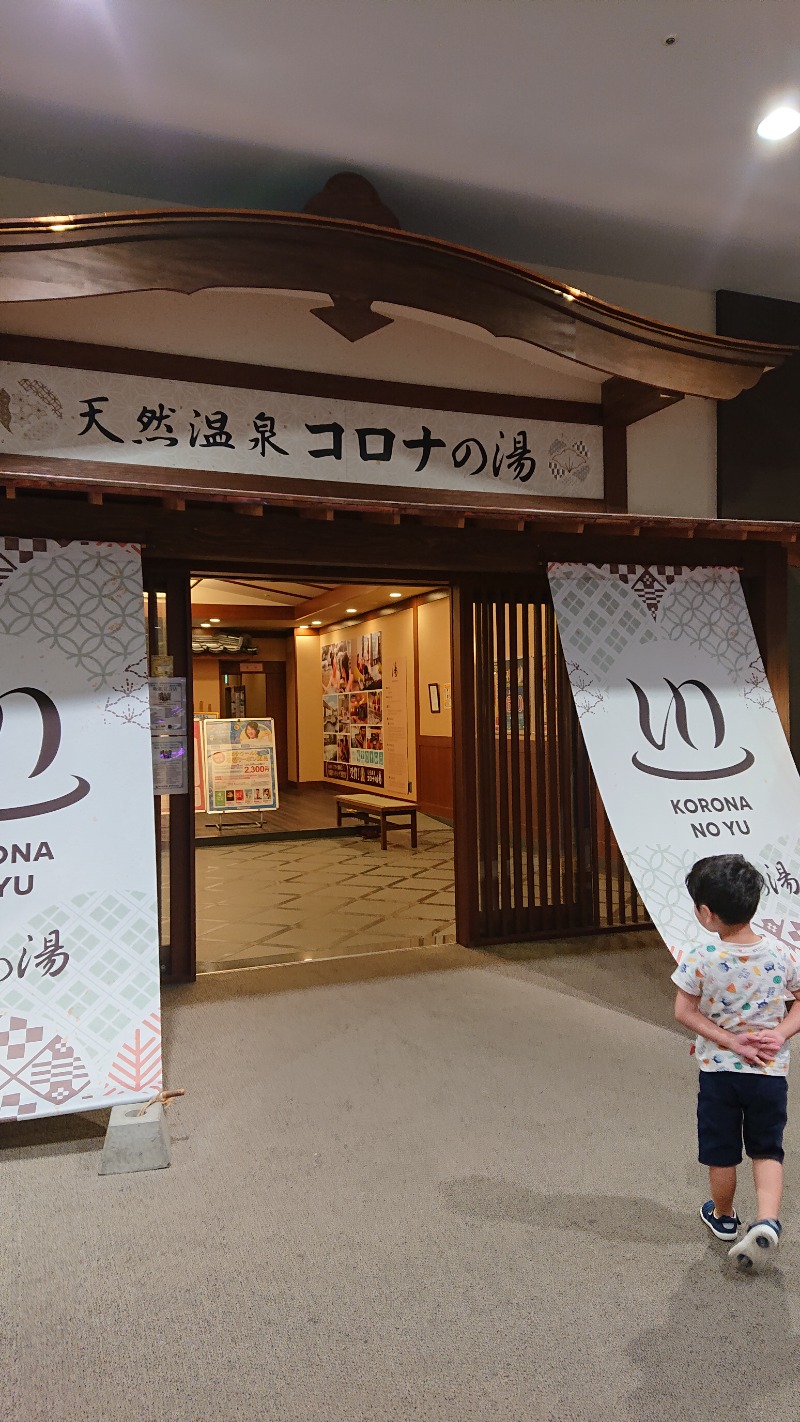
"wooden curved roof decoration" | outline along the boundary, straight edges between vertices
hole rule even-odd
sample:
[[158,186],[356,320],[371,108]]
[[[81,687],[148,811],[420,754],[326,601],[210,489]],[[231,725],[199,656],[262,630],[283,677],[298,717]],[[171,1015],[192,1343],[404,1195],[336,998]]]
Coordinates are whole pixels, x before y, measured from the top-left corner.
[[[496,257],[387,225],[326,215],[324,191],[305,213],[202,209],[0,220],[0,301],[33,301],[160,289],[190,293],[209,288],[258,288],[321,293],[333,301],[314,313],[349,340],[361,339],[390,322],[391,317],[372,309],[374,302],[431,313],[475,325],[494,336],[514,338],[598,372],[646,384],[669,394],[729,399],[755,384],[766,370],[781,365],[794,348],[686,331],[628,312]],[[383,206],[376,214],[385,224],[394,216]]]

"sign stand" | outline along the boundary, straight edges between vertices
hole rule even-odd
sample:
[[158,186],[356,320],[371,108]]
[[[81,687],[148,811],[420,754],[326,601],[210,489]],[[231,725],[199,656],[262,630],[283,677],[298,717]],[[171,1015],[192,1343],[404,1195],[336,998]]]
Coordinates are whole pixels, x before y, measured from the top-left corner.
[[165,1115],[164,1103],[159,1099],[143,1108],[139,1105],[121,1105],[112,1108],[106,1134],[98,1174],[103,1175],[161,1169],[171,1164],[171,1143]]
[[233,818],[230,813],[221,812],[206,819],[206,827],[214,827],[221,834],[224,827],[237,828],[254,823],[260,830],[264,831],[264,811],[260,810],[251,816],[244,814],[237,816],[236,823],[232,822]]

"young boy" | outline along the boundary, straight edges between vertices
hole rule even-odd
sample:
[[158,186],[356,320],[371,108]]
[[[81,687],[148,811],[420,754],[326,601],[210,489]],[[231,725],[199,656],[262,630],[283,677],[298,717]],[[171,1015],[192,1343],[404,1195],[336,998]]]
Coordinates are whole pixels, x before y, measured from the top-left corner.
[[[740,1270],[758,1270],[773,1258],[779,1243],[789,1056],[788,1039],[800,1030],[800,955],[780,944],[769,944],[750,927],[765,884],[760,872],[740,855],[716,855],[697,861],[685,880],[700,925],[715,938],[687,951],[671,978],[678,988],[674,1016],[697,1034],[695,1049],[700,1068],[698,1111],[699,1162],[709,1167],[711,1198],[701,1208],[701,1216],[716,1238],[731,1241],[729,1256]],[[758,1203],[756,1220],[739,1240],[740,1221],[735,1212],[736,1167],[742,1162],[742,1141],[751,1160]],[[795,998],[788,1012],[785,1000]]]

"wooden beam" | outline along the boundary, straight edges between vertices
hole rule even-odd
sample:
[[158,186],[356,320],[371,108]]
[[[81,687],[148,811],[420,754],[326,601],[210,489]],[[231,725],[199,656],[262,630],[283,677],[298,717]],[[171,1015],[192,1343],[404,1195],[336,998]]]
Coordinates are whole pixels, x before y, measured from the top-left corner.
[[628,426],[684,399],[683,393],[676,391],[668,391],[634,380],[614,376],[605,381],[601,388],[603,415],[604,422]]
[[0,300],[59,299],[145,290],[195,291],[214,287],[333,293],[340,301],[404,307],[468,323],[491,335],[525,342],[537,351],[542,348],[589,371],[603,371],[661,389],[727,400],[756,384],[765,370],[783,364],[792,348],[682,330],[612,306],[525,267],[434,238],[366,224],[292,213],[187,209],[168,211],[97,214],[48,225],[35,217],[0,221]]
[[335,517],[333,508],[327,507],[316,508],[308,507],[303,507],[300,512],[303,519],[311,521],[326,522],[333,522]]
[[611,512],[626,512],[628,507],[628,476],[627,429],[624,424],[604,423],[603,430],[604,487],[606,508]]
[[281,622],[289,626],[293,625],[299,615],[293,605],[276,605],[263,603],[251,604],[238,604],[223,602],[205,602],[201,603],[192,601],[192,617],[195,622],[207,621],[212,618],[218,618],[221,626],[252,625]]

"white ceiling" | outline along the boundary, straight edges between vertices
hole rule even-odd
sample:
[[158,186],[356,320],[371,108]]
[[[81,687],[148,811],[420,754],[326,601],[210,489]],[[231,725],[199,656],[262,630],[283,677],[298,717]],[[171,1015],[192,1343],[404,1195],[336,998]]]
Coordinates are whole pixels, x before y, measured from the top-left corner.
[[800,133],[776,146],[755,139],[755,124],[772,102],[800,99],[800,3],[796,0],[167,0],[0,0],[3,149],[0,170],[12,176],[181,202],[297,208],[335,171],[352,167],[370,176],[406,227],[470,243],[521,260],[711,289],[730,286],[800,299]]

